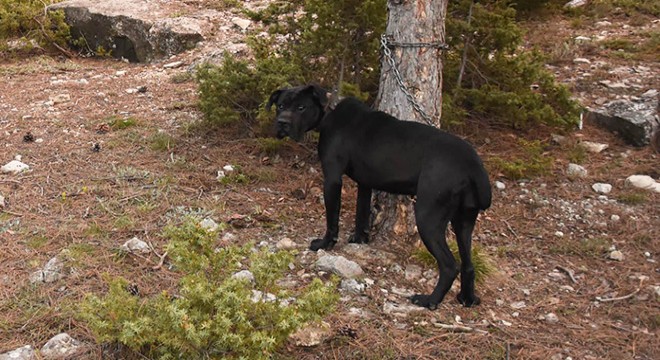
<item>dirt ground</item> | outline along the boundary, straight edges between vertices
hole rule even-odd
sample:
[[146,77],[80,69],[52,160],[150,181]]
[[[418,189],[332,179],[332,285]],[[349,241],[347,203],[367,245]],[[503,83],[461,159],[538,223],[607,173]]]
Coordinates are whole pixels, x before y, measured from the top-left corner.
[[[186,66],[166,70],[162,64],[178,60],[189,66],[201,55],[193,51],[153,64],[131,64],[109,59],[90,59],[40,55],[2,60],[0,64],[0,163],[5,164],[18,155],[31,169],[18,175],[0,174],[0,192],[7,204],[0,211],[0,353],[31,343],[38,348],[54,335],[64,331],[90,345],[81,358],[102,358],[103,347],[94,343],[90,330],[75,319],[75,305],[88,293],[101,293],[107,289],[103,274],[121,275],[136,283],[145,297],[176,285],[176,275],[165,267],[153,270],[159,259],[155,253],[116,259],[116,248],[134,236],[151,243],[159,255],[166,244],[159,231],[175,216],[192,212],[226,222],[238,215],[247,216],[241,227],[229,227],[238,241],[275,242],[287,236],[298,244],[302,255],[309,239],[324,232],[323,207],[316,194],[323,181],[313,143],[289,144],[276,155],[267,155],[256,139],[236,137],[231,131],[208,130],[199,125],[201,115],[196,109],[196,83],[186,79]],[[328,320],[335,335],[319,346],[307,349],[290,345],[280,353],[281,358],[324,359],[400,358],[404,359],[656,359],[660,353],[660,269],[658,265],[660,245],[659,194],[626,188],[624,178],[637,173],[660,177],[658,155],[651,149],[629,147],[614,135],[586,123],[585,129],[568,134],[568,145],[554,144],[546,128],[525,133],[474,126],[462,130],[461,135],[470,140],[488,164],[495,157],[514,159],[522,153],[515,145],[519,138],[545,140],[546,154],[554,158],[552,173],[529,180],[515,182],[492,170],[490,179],[502,181],[507,189],[494,191],[493,206],[481,216],[474,240],[494,262],[498,272],[476,286],[482,305],[463,309],[454,299],[456,288],[436,311],[424,311],[401,317],[383,314],[385,300],[407,301],[387,289],[396,287],[429,292],[429,284],[407,283],[399,271],[374,259],[363,265],[366,275],[376,282],[363,296],[345,297]],[[28,280],[32,273],[65,248],[75,255],[75,271],[65,279],[33,287]],[[569,179],[565,170],[579,139],[607,143],[610,147],[600,154],[587,153],[582,165],[590,171],[585,178]],[[401,269],[417,261],[410,257],[417,244],[380,240],[369,245],[394,254]],[[344,244],[352,224],[356,187],[348,180],[344,186],[340,244]],[[228,164],[240,167],[250,180],[244,184],[221,185],[216,179],[217,171]],[[599,97],[617,97],[597,84],[576,92],[586,106]],[[555,67],[559,77],[575,90],[577,66],[571,62]],[[642,80],[644,90],[658,87],[658,61],[644,63],[655,76]],[[590,188],[596,182],[610,183],[614,190],[604,198]],[[465,325],[477,331],[452,333],[433,324]],[[632,59],[605,58],[613,67],[641,65]],[[544,24],[531,24],[530,42],[544,29]],[[625,256],[620,262],[608,258],[613,246]],[[353,316],[347,310],[355,306],[374,316]],[[603,31],[586,24],[583,33]],[[568,30],[557,37],[567,38],[576,35]],[[24,141],[29,132],[35,141]],[[608,55],[596,52],[592,57]]]

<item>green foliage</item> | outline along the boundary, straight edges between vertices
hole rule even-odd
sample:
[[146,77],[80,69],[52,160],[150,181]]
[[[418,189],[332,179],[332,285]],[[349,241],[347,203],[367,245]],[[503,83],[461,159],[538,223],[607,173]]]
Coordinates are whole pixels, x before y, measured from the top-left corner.
[[[566,127],[574,126],[578,122],[580,110],[577,103],[570,98],[570,94],[566,87],[556,83],[551,73],[544,69],[545,58],[537,51],[522,51],[518,48],[522,45],[522,31],[515,21],[516,10],[509,6],[510,1],[495,0],[474,4],[471,20],[468,25],[468,10],[472,0],[464,0],[459,2],[451,2],[446,23],[449,44],[452,50],[446,52],[443,64],[443,85],[444,99],[450,102],[452,106],[443,107],[443,123],[448,124],[459,123],[466,114],[496,124],[517,128],[526,128],[539,124]],[[457,82],[462,71],[461,82]],[[466,62],[462,61],[465,52]]]
[[106,121],[110,127],[113,131],[116,131],[132,127],[137,125],[138,122],[136,118],[130,117],[123,119],[119,117],[115,116],[109,117]]
[[[482,252],[480,247],[476,245],[473,245],[471,258],[475,272],[475,281],[482,283],[497,270],[493,262],[488,255]],[[418,247],[413,252],[412,257],[423,264],[427,267],[435,268],[437,266],[437,262],[431,253],[424,247]],[[449,241],[448,244],[451,251],[459,266],[461,262],[457,244],[453,241]]]
[[[169,226],[163,233],[170,241],[167,250],[175,268],[183,274],[176,294],[164,292],[152,297],[132,296],[127,289],[128,281],[121,278],[109,279],[109,292],[103,296],[89,295],[80,306],[79,318],[87,323],[100,343],[120,343],[150,358],[174,359],[267,359],[285,342],[289,335],[306,322],[317,320],[332,310],[338,298],[335,280],[326,286],[317,278],[305,289],[295,294],[277,287],[277,280],[282,277],[293,257],[289,252],[272,253],[267,250],[253,251],[251,246],[216,248],[217,232],[207,232],[190,220],[179,226]],[[231,277],[244,266],[248,266],[255,278],[254,286],[248,280]],[[274,301],[253,299],[255,290],[277,295]]]
[[159,131],[150,136],[149,140],[151,149],[158,151],[169,151],[176,143],[176,139],[170,135],[164,132]]
[[[69,28],[64,21],[64,15],[62,11],[50,11],[46,12],[44,9],[45,5],[43,1],[35,0],[0,0],[0,40],[4,40],[14,38],[21,38],[26,44],[30,44],[30,40],[35,41],[39,46],[48,47],[54,44],[58,46],[65,46],[69,40],[70,36]],[[0,41],[0,51],[5,50],[6,46],[5,41]]]
[[520,138],[519,147],[524,151],[520,157],[510,160],[506,160],[499,157],[493,157],[490,162],[497,172],[501,172],[508,178],[512,180],[527,179],[546,174],[550,172],[553,162],[553,158],[544,154],[544,150],[543,143],[537,140],[531,142]]

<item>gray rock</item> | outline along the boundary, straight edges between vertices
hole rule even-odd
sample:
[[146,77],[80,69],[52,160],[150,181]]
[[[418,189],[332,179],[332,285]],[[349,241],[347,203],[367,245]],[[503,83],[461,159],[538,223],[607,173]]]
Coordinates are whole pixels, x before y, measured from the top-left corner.
[[0,354],[0,360],[30,360],[37,359],[35,352],[31,345],[27,345],[5,353]]
[[13,160],[8,163],[0,167],[0,171],[4,173],[9,173],[16,174],[29,170],[29,165],[25,164],[18,160]]
[[505,183],[504,183],[500,181],[495,181],[495,187],[499,190],[505,190],[506,188],[506,187]]
[[282,250],[291,250],[297,248],[297,244],[294,241],[287,237],[285,237],[276,243],[276,248]]
[[252,292],[251,301],[255,303],[260,302],[273,302],[277,300],[277,297],[273,294],[269,293],[265,293],[261,291],[257,290],[252,290]]
[[82,343],[71,337],[66,333],[61,333],[50,339],[40,350],[40,355],[45,359],[61,359],[68,358],[77,352],[82,347]]
[[358,261],[369,262],[375,259],[377,259],[381,265],[389,265],[393,264],[396,260],[396,255],[392,253],[375,248],[375,247],[364,244],[349,243],[342,248],[342,251],[349,255],[352,258]]
[[582,166],[577,164],[571,163],[569,163],[567,169],[567,175],[570,177],[578,177],[582,178],[587,176],[588,175],[588,171]]
[[252,24],[252,21],[250,20],[237,17],[235,17],[231,19],[231,21],[234,25],[238,27],[242,30],[244,31],[248,29]]
[[217,231],[219,228],[219,226],[213,219],[209,218],[204,218],[199,224],[200,227],[210,232]]
[[253,274],[248,270],[242,270],[232,275],[232,278],[240,279],[244,279],[250,282],[250,283],[254,283],[255,282],[255,278]]
[[353,294],[360,294],[364,291],[366,287],[365,285],[358,282],[357,280],[353,279],[343,279],[340,285],[340,289],[346,292]]
[[574,58],[573,61],[573,63],[578,64],[591,64],[591,61],[585,58]]
[[625,179],[625,184],[628,186],[632,186],[638,188],[651,191],[660,192],[660,183],[656,182],[656,180],[651,177],[647,175],[632,175]]
[[315,265],[318,270],[326,271],[334,273],[344,278],[354,278],[363,275],[364,273],[361,267],[356,263],[347,259],[342,256],[324,255],[317,260]]
[[43,268],[38,270],[31,274],[30,279],[31,284],[47,283],[51,283],[59,280],[67,276],[70,270],[65,264],[65,260],[69,251],[63,250],[60,254],[52,258],[45,264]]
[[319,345],[327,339],[332,335],[332,331],[331,327],[328,323],[324,322],[318,323],[313,323],[306,326],[300,329],[290,336],[290,340],[297,346],[304,347],[311,347]]
[[549,323],[557,323],[559,320],[558,316],[554,313],[551,312],[551,313],[546,314],[544,317],[545,321]]
[[637,102],[633,102],[628,100],[616,100],[606,104],[604,108],[596,110],[588,110],[584,115],[584,119],[616,133],[623,139],[630,144],[638,147],[647,145],[651,142],[651,137],[654,131],[658,126],[658,102],[657,98]]
[[184,65],[185,64],[181,61],[177,61],[169,63],[163,65],[163,68],[168,69],[172,69],[180,67]]
[[86,39],[87,45],[94,50],[100,47],[110,51],[113,57],[127,59],[132,62],[147,62],[157,58],[167,57],[195,47],[197,43],[203,40],[203,28],[211,26],[207,21],[185,16],[177,17],[172,17],[155,2],[124,0],[107,1],[89,0],[70,0],[48,6],[48,10],[62,10],[65,15],[65,20],[70,27],[74,39],[82,36]]
[[142,253],[149,253],[151,250],[148,244],[136,237],[134,237],[126,242],[119,248],[122,250],[127,252]]
[[611,192],[612,188],[612,186],[611,184],[603,183],[596,183],[592,185],[592,188],[595,192],[603,194],[607,194]]
[[597,27],[607,27],[612,25],[612,23],[608,21],[599,21],[594,24]]

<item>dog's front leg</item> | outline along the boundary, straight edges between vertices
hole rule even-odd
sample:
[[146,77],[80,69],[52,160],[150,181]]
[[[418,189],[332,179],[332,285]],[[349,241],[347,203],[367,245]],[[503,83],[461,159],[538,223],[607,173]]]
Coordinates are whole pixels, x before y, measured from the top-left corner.
[[349,243],[368,243],[369,239],[369,221],[371,206],[372,188],[358,184],[358,192],[355,223],[355,231],[348,240]]
[[341,176],[338,178],[327,177],[324,181],[324,200],[326,211],[326,221],[327,225],[326,232],[323,238],[313,240],[310,245],[310,250],[315,251],[322,249],[332,249],[337,242],[338,234],[338,226],[341,203],[341,193],[342,181]]

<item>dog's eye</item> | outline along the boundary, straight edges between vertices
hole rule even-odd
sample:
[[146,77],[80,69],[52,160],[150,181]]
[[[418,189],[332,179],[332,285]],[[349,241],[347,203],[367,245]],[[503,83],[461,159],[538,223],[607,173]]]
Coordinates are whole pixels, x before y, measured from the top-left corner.
[[303,111],[307,108],[306,107],[302,105],[298,106],[298,111],[302,112]]

